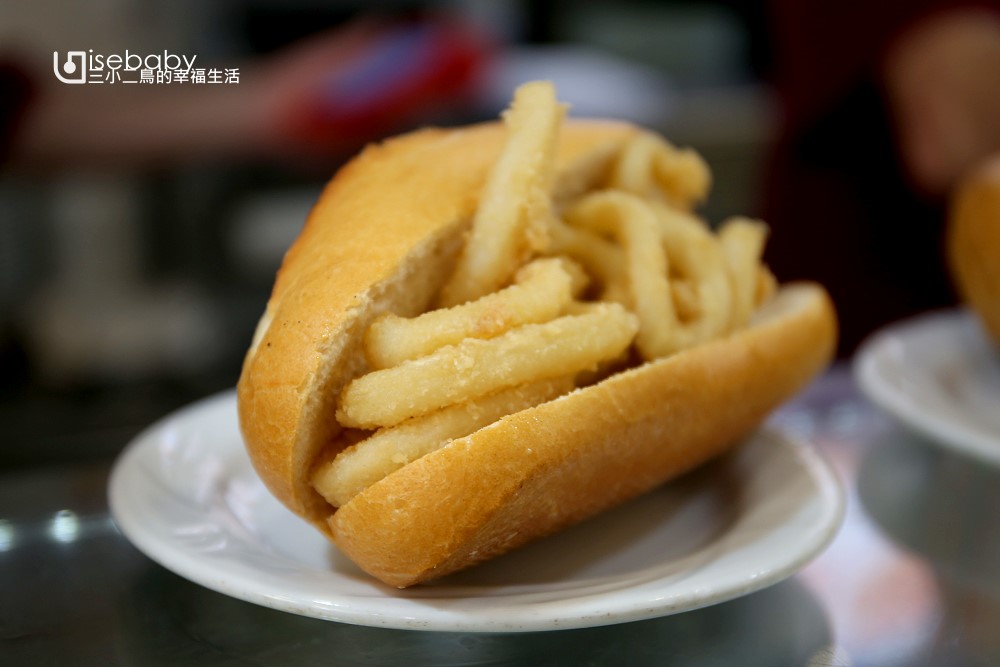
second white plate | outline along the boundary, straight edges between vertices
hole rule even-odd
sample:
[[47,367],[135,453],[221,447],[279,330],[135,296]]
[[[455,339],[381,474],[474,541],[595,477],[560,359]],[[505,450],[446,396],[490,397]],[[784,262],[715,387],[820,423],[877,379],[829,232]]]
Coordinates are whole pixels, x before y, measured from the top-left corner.
[[931,313],[897,323],[877,332],[862,346],[854,363],[855,376],[862,391],[874,402],[908,426],[936,443],[1000,466],[1000,352],[990,344],[982,327],[970,312],[959,309]]
[[678,481],[587,522],[485,564],[434,583],[402,591],[386,587],[360,571],[318,533],[279,504],[259,482],[244,451],[237,426],[234,396],[231,392],[202,401],[162,420],[136,439],[117,461],[109,486],[112,515],[125,535],[150,557],[184,577],[215,590],[262,605],[317,618],[381,627],[461,631],[530,631],[592,626],[661,616],[713,604],[761,589],[794,573],[827,546],[841,522],[844,500],[834,473],[808,446],[772,430],[761,430],[730,455]]

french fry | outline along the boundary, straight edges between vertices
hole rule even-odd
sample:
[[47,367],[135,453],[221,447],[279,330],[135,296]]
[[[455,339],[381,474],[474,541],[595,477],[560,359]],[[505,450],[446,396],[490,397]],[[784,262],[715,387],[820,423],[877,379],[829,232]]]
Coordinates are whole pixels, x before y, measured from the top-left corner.
[[548,246],[547,229],[552,213],[551,194],[557,133],[566,108],[557,102],[553,86],[547,82],[532,82],[517,88],[511,108],[503,115],[508,131],[507,142],[484,187],[467,242],[453,275],[443,289],[440,298],[440,306],[453,306],[475,299],[503,287],[531,254],[544,250]]
[[616,237],[623,248],[626,262],[625,270],[629,286],[628,297],[629,304],[639,318],[640,326],[636,341],[637,347],[646,359],[659,357],[670,352],[677,319],[673,306],[667,274],[667,260],[660,235],[659,225],[654,212],[644,200],[636,195],[619,191],[604,191],[587,196],[566,214],[567,220],[573,225],[598,234]]
[[427,355],[444,346],[457,343],[466,338],[491,338],[520,325],[547,321],[557,317],[569,303],[584,277],[570,267],[569,263],[556,258],[535,260],[521,269],[514,285],[458,306],[430,311],[414,318],[405,318],[386,313],[372,323],[365,335],[364,344],[371,369],[389,368],[408,360]]
[[543,324],[528,324],[488,340],[467,339],[458,344],[444,347],[427,356],[405,362],[395,367],[374,371],[353,380],[341,394],[337,418],[343,426],[368,429],[394,425],[406,419],[428,413],[446,406],[480,397],[504,387],[575,373],[593,367],[601,361],[615,357],[629,346],[638,328],[638,320],[619,304],[598,304],[592,311],[579,315],[564,316]]
[[563,377],[505,389],[478,399],[446,407],[426,415],[407,420],[395,426],[378,430],[369,437],[340,452],[336,457],[317,467],[312,476],[313,487],[334,506],[346,504],[353,496],[406,464],[443,446],[455,439],[463,437],[509,414],[523,410],[569,392],[574,386],[571,378]]
[[611,172],[608,184],[610,188],[623,190],[646,197],[662,197],[670,204],[688,212],[697,204],[705,200],[711,185],[711,172],[702,157],[692,149],[678,149],[664,139],[652,133],[644,132],[631,139],[622,152]]
[[[711,231],[694,216],[664,204],[657,204],[634,194],[621,191],[602,191],[585,196],[565,214],[570,225],[591,233],[615,237],[621,245],[625,261],[628,292],[627,303],[638,316],[641,325],[635,342],[646,360],[661,357],[728,332],[733,318],[732,286],[722,247]],[[673,282],[680,282],[675,290]]]
[[672,275],[681,276],[690,280],[698,297],[699,310],[698,317],[678,327],[673,343],[674,352],[728,333],[731,329],[733,302],[732,288],[722,247],[716,237],[702,221],[692,215],[668,206],[654,204]]
[[754,301],[755,307],[758,307],[771,298],[778,289],[778,281],[774,275],[767,266],[762,264],[758,266],[755,296]]
[[697,318],[701,311],[697,293],[693,284],[690,280],[680,279],[674,279],[670,281],[671,297],[673,301],[679,322],[687,322]]
[[733,329],[745,326],[750,320],[751,315],[757,304],[760,261],[768,231],[767,226],[762,222],[740,217],[736,217],[725,220],[718,232],[718,238],[724,254],[731,281],[733,293],[733,313],[730,325]]
[[568,225],[562,220],[554,219],[551,226],[552,252],[568,256],[579,262],[594,276],[603,288],[601,299],[608,301],[616,301],[626,306],[627,279],[625,273],[625,259],[621,247],[593,232]]

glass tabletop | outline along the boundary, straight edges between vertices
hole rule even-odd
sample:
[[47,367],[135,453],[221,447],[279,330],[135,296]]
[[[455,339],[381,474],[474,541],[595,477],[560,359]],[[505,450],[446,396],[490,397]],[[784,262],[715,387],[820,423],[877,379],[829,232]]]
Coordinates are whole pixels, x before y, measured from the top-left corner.
[[846,367],[836,367],[773,417],[773,423],[809,441],[837,470],[849,495],[845,522],[831,546],[797,575],[756,593],[702,609],[656,619],[585,629],[512,634],[427,632],[370,628],[301,617],[235,600],[192,583],[151,562],[122,537],[108,513],[106,487],[112,461],[0,473],[0,662],[6,665],[523,665],[872,665],[1000,665],[1000,470],[908,433],[860,396]]

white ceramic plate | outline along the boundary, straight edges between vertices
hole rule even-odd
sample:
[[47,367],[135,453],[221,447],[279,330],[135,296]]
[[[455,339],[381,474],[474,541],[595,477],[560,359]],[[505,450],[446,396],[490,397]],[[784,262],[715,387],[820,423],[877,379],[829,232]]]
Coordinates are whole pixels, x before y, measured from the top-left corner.
[[762,430],[731,455],[672,484],[582,524],[490,562],[434,583],[401,591],[383,585],[364,574],[315,531],[272,498],[255,475],[238,434],[234,394],[230,392],[194,404],[152,426],[126,449],[113,470],[109,489],[112,514],[124,534],[147,555],[177,573],[206,587],[258,604],[308,616],[363,625],[413,629],[468,631],[529,631],[592,626],[660,616],[709,605],[755,591],[793,574],[829,544],[841,521],[844,500],[835,476],[809,447],[771,430]]
[[870,399],[911,428],[939,444],[968,454],[988,463],[1000,465],[1000,353],[990,344],[977,320],[967,310],[948,310],[920,316],[892,325],[877,333],[862,346],[854,364],[854,372],[861,389]]

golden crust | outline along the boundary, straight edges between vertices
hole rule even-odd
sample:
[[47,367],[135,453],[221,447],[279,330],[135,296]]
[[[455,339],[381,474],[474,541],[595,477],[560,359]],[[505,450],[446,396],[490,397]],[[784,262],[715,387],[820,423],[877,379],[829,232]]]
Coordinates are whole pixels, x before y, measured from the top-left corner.
[[[323,191],[301,234],[285,256],[270,299],[244,363],[237,388],[240,425],[248,452],[260,477],[279,500],[326,532],[329,507],[308,483],[308,469],[322,447],[338,433],[334,402],[345,381],[359,372],[361,333],[375,316],[387,310],[401,314],[420,313],[449,274],[486,175],[503,146],[505,131],[498,122],[454,130],[427,129],[371,146],[344,167]],[[558,191],[582,191],[606,167],[618,146],[636,130],[628,125],[608,122],[569,122],[562,129],[557,160]]]
[[756,426],[766,414],[800,388],[828,363],[835,347],[836,325],[834,310],[824,289],[812,283],[785,287],[759,314],[753,326],[733,335],[633,369],[563,397],[513,415],[407,465],[359,494],[329,519],[336,545],[371,575],[401,588],[464,568],[580,520],[656,486],[725,451]]
[[958,190],[952,204],[947,227],[947,247],[949,264],[953,279],[960,295],[978,315],[995,343],[1000,346],[1000,156],[985,163],[971,173]]

